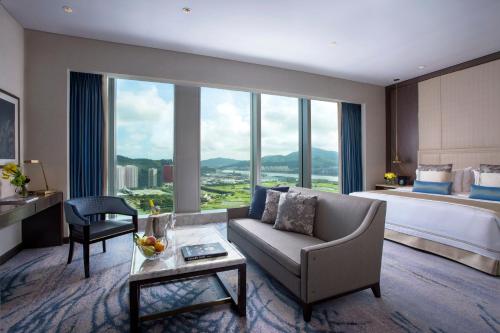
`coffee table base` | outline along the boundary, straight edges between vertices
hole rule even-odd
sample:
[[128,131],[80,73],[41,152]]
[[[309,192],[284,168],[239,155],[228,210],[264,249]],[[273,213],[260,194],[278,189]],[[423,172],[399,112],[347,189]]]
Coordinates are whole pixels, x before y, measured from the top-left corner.
[[[138,332],[140,327],[140,322],[149,321],[193,311],[200,309],[219,305],[229,303],[234,307],[240,316],[246,316],[246,264],[237,265],[224,267],[192,272],[170,276],[133,281],[129,282],[130,325],[131,332]],[[140,290],[142,286],[159,283],[166,283],[191,278],[207,276],[208,275],[215,275],[216,279],[227,295],[227,297],[211,301],[200,303],[165,311],[147,315],[139,316],[140,300]],[[238,290],[237,295],[229,288],[225,284],[217,273],[231,270],[238,270]]]

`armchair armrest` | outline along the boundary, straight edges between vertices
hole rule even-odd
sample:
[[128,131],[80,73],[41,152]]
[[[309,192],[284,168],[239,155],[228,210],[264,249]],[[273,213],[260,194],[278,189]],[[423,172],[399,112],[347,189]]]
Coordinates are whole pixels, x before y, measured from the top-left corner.
[[250,206],[243,206],[245,207],[232,208],[228,208],[227,211],[227,221],[238,218],[244,218],[248,217],[249,207]]
[[301,249],[301,297],[302,301],[309,303],[372,285],[379,282],[385,221],[386,203],[381,201],[374,201],[361,225],[351,234],[339,239]]
[[64,206],[64,210],[67,224],[71,224],[85,226],[90,224],[90,220],[80,214],[75,206],[65,201]]

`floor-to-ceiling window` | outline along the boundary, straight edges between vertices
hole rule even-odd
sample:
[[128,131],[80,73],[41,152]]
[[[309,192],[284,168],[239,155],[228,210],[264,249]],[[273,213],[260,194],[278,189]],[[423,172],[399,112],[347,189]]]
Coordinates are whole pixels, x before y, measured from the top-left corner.
[[268,186],[282,185],[297,186],[299,179],[299,135],[298,98],[261,94],[261,101],[261,184]]
[[174,85],[166,83],[150,82],[117,78],[112,80],[110,95],[114,97],[112,102],[111,117],[115,122],[111,132],[114,138],[110,167],[114,168],[110,172],[113,186],[110,191],[123,198],[141,214],[147,214],[150,210],[150,199],[165,212],[173,211],[173,159]]
[[251,192],[250,187],[250,154],[251,150],[250,137],[251,122],[250,118],[251,106],[251,94],[247,92],[208,88],[201,88],[201,101],[200,120],[201,140],[200,144],[201,162],[201,209],[215,209],[235,207],[247,205],[250,201]]
[[338,120],[338,103],[314,100],[311,100],[311,131],[311,180],[312,188],[318,190],[334,192],[340,192],[339,183],[339,158],[338,151],[339,143]]

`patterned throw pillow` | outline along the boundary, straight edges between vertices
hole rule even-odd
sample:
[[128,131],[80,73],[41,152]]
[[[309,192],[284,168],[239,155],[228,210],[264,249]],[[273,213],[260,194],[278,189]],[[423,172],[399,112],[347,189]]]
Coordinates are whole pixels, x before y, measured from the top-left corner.
[[451,176],[452,164],[432,165],[426,165],[422,164],[418,166],[417,173],[417,180],[423,181],[436,182],[447,182],[452,181]]
[[481,164],[480,166],[479,173],[479,182],[475,184],[477,185],[489,187],[500,187],[500,165]]
[[269,224],[275,223],[276,217],[277,217],[279,200],[280,200],[280,196],[283,192],[273,190],[269,189],[267,191],[264,211],[261,218],[261,221],[267,223],[271,223]]
[[277,217],[273,228],[280,230],[290,231],[312,236],[313,232],[315,214],[318,197],[304,194],[291,192],[292,193],[284,193],[280,196]]
[[290,187],[274,187],[270,188],[258,185],[256,185],[253,194],[253,196],[249,211],[248,217],[255,219],[261,219],[263,212],[265,208],[265,202],[268,189],[271,189],[282,192],[287,192]]

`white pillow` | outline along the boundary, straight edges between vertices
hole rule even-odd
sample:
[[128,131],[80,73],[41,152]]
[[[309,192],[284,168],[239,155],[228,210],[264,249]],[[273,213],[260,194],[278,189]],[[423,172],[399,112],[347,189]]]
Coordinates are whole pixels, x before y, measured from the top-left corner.
[[482,186],[495,187],[500,187],[500,165],[484,164],[480,164],[478,185]]
[[478,169],[473,169],[472,172],[473,170],[474,180],[474,185],[480,185],[480,173]]
[[434,164],[425,165],[419,164],[416,173],[416,179],[420,181],[437,182],[449,182],[453,180],[451,173],[452,168],[452,164],[440,164],[432,165]]
[[473,184],[475,184],[475,176],[472,167],[468,167],[464,169],[463,175],[462,192],[466,193],[469,192],[470,192],[472,183]]
[[500,173],[480,173],[479,176],[479,185],[481,186],[494,187],[500,187]]
[[421,181],[436,182],[448,182],[452,180],[451,173],[446,171],[424,171],[420,170],[417,174],[417,180]]
[[461,170],[456,170],[452,171],[452,175],[451,178],[453,183],[452,188],[452,192],[455,193],[460,193],[463,191],[463,187],[464,169],[459,169]]

